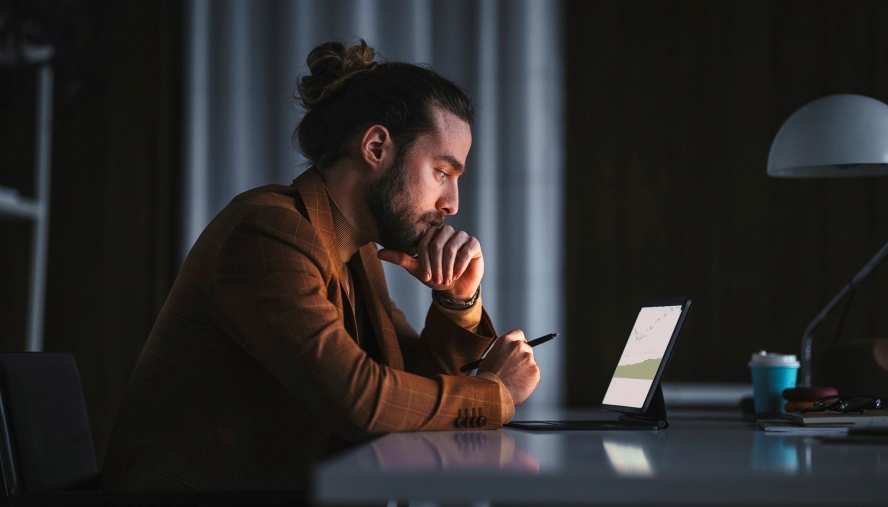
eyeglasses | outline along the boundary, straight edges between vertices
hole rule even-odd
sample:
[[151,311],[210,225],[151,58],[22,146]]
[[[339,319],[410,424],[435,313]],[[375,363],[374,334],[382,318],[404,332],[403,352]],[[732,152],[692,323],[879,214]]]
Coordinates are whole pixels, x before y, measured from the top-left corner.
[[864,413],[868,410],[881,408],[881,400],[877,397],[862,395],[849,397],[835,396],[831,396],[819,399],[811,404],[811,406],[801,411],[802,413],[811,412],[831,411],[847,413],[854,412]]

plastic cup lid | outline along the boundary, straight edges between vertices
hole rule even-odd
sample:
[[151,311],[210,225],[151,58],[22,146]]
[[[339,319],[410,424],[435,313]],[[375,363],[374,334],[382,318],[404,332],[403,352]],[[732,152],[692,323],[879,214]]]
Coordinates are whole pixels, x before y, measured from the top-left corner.
[[770,353],[763,350],[756,353],[753,352],[749,366],[791,367],[800,367],[800,364],[795,354],[786,354]]

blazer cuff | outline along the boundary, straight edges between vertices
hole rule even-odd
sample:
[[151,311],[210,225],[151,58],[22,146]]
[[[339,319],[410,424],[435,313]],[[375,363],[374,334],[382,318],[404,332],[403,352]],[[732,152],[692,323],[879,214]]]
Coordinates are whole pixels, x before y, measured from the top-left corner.
[[456,310],[448,308],[440,304],[433,294],[433,305],[458,326],[471,332],[478,334],[478,328],[481,323],[482,317],[482,297],[480,293],[474,305],[466,309]]
[[502,413],[502,423],[505,424],[511,421],[515,413],[515,407],[510,393],[501,380],[494,374],[490,372],[477,373],[476,377],[483,378],[497,382],[500,389]]

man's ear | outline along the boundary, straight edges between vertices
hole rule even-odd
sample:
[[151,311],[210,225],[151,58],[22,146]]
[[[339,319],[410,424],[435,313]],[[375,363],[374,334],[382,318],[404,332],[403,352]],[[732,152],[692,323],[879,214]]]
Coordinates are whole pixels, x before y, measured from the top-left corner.
[[388,131],[383,125],[374,125],[367,129],[362,137],[360,147],[360,155],[364,162],[369,165],[371,169],[375,170],[384,168],[389,161],[394,159],[394,153],[395,147]]

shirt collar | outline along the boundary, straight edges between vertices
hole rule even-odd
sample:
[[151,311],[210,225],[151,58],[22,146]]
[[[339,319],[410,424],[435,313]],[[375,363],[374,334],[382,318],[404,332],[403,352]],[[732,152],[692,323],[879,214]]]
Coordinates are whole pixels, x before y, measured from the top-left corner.
[[327,195],[329,199],[336,240],[336,244],[340,260],[344,263],[348,262],[354,255],[366,242],[362,242],[357,231],[346,218],[328,190]]

